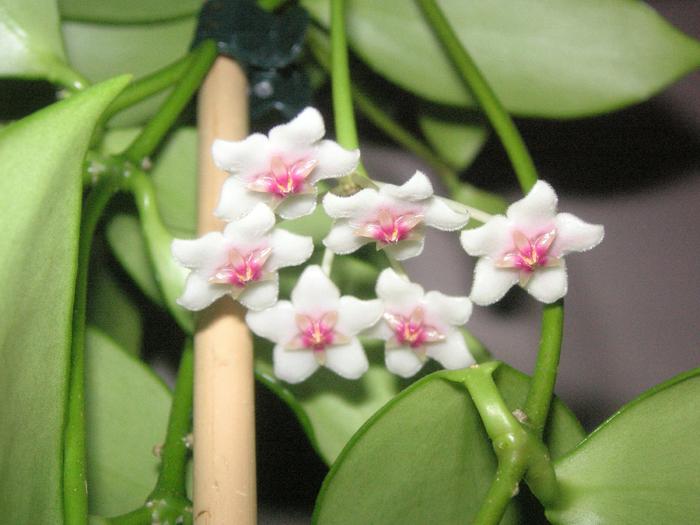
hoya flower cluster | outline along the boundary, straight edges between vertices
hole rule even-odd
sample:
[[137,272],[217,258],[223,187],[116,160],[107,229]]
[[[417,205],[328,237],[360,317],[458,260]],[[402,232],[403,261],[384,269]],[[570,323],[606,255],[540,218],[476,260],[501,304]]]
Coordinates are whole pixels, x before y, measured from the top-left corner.
[[[273,128],[268,135],[254,134],[240,142],[214,141],[213,155],[216,165],[230,174],[224,185],[215,214],[228,223],[222,232],[211,232],[196,240],[175,240],[171,249],[177,261],[191,270],[179,303],[190,310],[202,310],[227,293],[249,310],[245,319],[253,332],[275,343],[273,354],[275,375],[291,384],[305,380],[322,365],[346,379],[358,379],[370,366],[359,337],[385,340],[385,364],[391,372],[407,378],[418,372],[430,357],[449,370],[469,366],[474,360],[459,329],[471,316],[472,301],[483,306],[498,301],[513,284],[519,284],[538,300],[548,303],[563,297],[568,286],[564,254],[591,249],[603,239],[603,226],[588,224],[569,214],[556,212],[557,198],[549,184],[539,181],[527,196],[509,207],[505,216],[494,216],[481,227],[460,232],[462,245],[469,255],[478,256],[470,298],[449,296],[423,288],[392,268],[380,272],[376,284],[376,299],[363,300],[343,295],[319,265],[305,267],[288,300],[279,300],[278,269],[302,264],[311,257],[314,247],[311,237],[294,234],[276,227],[276,218],[293,219],[312,213],[318,202],[318,181],[344,177],[356,171],[360,151],[350,151],[323,137],[326,131],[319,111],[309,107],[289,123]],[[426,226],[446,231],[462,231],[470,217],[465,207],[435,195],[431,183],[423,173],[417,172],[401,185],[379,183],[344,197],[328,191],[322,199],[323,209],[335,221],[323,242],[327,250],[339,255],[349,254],[372,242],[396,262],[422,254]]]

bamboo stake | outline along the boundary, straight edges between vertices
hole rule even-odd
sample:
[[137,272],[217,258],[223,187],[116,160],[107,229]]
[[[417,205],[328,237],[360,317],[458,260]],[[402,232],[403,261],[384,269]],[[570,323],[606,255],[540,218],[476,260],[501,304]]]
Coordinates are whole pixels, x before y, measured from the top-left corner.
[[[199,319],[195,342],[194,429],[194,519],[196,525],[254,525],[256,521],[256,491],[253,351],[252,339],[243,319],[244,309],[226,296],[207,309]],[[244,71],[233,61],[224,57],[218,57],[200,91],[198,105],[199,139],[199,196],[198,229],[200,234],[223,229],[223,223],[212,215],[226,174],[215,167],[211,157],[211,146],[214,139],[239,140],[248,134],[247,80]]]

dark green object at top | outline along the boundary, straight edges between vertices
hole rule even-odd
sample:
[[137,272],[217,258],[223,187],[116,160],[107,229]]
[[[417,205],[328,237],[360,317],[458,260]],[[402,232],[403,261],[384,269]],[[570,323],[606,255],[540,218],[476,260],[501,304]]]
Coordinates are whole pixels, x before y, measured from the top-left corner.
[[288,118],[293,117],[309,104],[311,92],[309,83],[304,72],[293,64],[302,52],[304,39],[309,20],[307,12],[296,5],[273,13],[263,9],[253,0],[210,0],[204,4],[200,14],[194,45],[206,39],[212,39],[216,41],[220,53],[234,58],[246,68],[251,86],[250,98],[251,118],[258,119],[275,109]]

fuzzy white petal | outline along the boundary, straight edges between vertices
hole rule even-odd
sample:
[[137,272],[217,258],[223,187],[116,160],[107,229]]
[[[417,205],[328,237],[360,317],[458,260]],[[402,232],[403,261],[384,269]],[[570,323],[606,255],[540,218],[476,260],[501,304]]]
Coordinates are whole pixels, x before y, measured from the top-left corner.
[[227,293],[230,289],[230,285],[220,284],[213,284],[208,282],[208,279],[196,272],[191,272],[187,278],[182,296],[177,299],[177,303],[181,306],[189,310],[196,311],[202,310]]
[[212,155],[215,165],[219,168],[232,174],[247,178],[269,170],[270,151],[268,138],[262,134],[256,133],[241,141],[235,141],[215,140],[212,146]]
[[316,207],[317,196],[315,188],[313,193],[292,195],[287,196],[277,207],[275,211],[282,218],[288,220],[294,219],[311,214]]
[[385,350],[385,362],[387,369],[391,372],[404,378],[408,378],[413,376],[423,367],[424,363],[415,353],[410,347],[398,347]]
[[567,289],[567,273],[564,260],[560,260],[559,266],[542,268],[537,269],[529,280],[525,288],[530,294],[538,300],[544,303],[552,303],[565,296]]
[[337,330],[342,334],[348,336],[352,336],[376,324],[379,320],[383,312],[382,302],[378,299],[372,300],[360,300],[351,296],[344,296],[339,299],[338,314],[338,320],[336,326]]
[[305,380],[310,376],[318,369],[319,365],[312,351],[308,350],[288,350],[282,345],[279,344],[274,347],[273,354],[273,369],[276,377],[289,383],[298,383]]
[[581,252],[589,250],[596,246],[603,240],[604,234],[604,226],[587,223],[575,216],[569,213],[561,213],[556,216],[555,223],[557,231],[557,235],[551,250],[555,255],[564,255],[571,252]]
[[393,269],[387,268],[381,272],[377,280],[376,287],[376,295],[384,301],[388,309],[393,309],[398,308],[408,312],[412,311],[419,302],[423,299],[424,291],[420,285],[412,282],[396,273]]
[[318,265],[310,265],[303,271],[291,293],[291,300],[297,312],[303,314],[314,316],[333,311],[337,311],[340,297],[339,291],[335,284],[330,280]]
[[272,252],[266,264],[266,268],[273,271],[279,268],[298,265],[304,262],[312,255],[314,247],[312,237],[294,234],[285,230],[275,228],[270,237],[270,244]]
[[391,184],[383,184],[379,190],[382,194],[398,200],[406,200],[414,202],[430,198],[433,194],[433,188],[431,183],[427,176],[420,171],[416,171],[414,175],[403,184],[399,186]]
[[239,219],[247,214],[254,209],[256,205],[262,202],[266,203],[271,200],[269,195],[263,193],[251,191],[247,189],[246,184],[236,177],[228,177],[223,185],[218,203],[213,215],[225,221],[231,221]]
[[377,191],[373,189],[366,188],[350,196],[339,196],[332,193],[327,193],[323,200],[323,205],[324,209],[329,216],[336,219],[343,218],[356,217],[377,206],[381,199]]
[[260,311],[249,311],[246,315],[246,322],[252,332],[259,336],[267,339],[276,343],[285,344],[292,340],[298,331],[295,320],[295,311],[290,301],[279,301],[270,308]]
[[242,305],[251,310],[257,311],[269,308],[277,302],[279,289],[278,275],[275,273],[272,279],[250,283],[246,286],[237,299]]
[[271,129],[269,133],[269,138],[271,145],[275,152],[286,153],[293,152],[300,149],[308,148],[315,142],[321,139],[325,133],[324,123],[321,115],[315,108],[307,107],[291,121],[285,124],[279,125]]
[[475,360],[469,351],[463,337],[460,332],[456,330],[452,330],[447,336],[445,340],[427,345],[427,355],[440,363],[445,369],[458,369],[467,367],[475,363]]
[[424,246],[424,239],[422,238],[416,240],[406,240],[393,244],[386,245],[383,249],[393,256],[397,260],[402,261],[419,255],[422,253]]
[[460,326],[466,323],[470,317],[472,312],[472,303],[467,297],[449,296],[437,291],[429,291],[425,296],[426,309],[431,317],[435,317],[445,323],[454,326]]
[[476,256],[488,256],[496,258],[504,254],[512,245],[512,237],[510,223],[506,217],[501,215],[496,215],[483,225],[473,229],[466,230],[461,232],[460,239],[462,245],[464,249],[469,255]]
[[244,217],[228,224],[223,231],[226,238],[242,242],[253,242],[264,236],[275,224],[275,216],[271,209],[263,203],[259,203]]
[[470,298],[475,303],[483,306],[495,303],[502,298],[511,287],[519,281],[519,272],[514,269],[509,269],[499,268],[494,265],[493,261],[485,257],[481,257],[475,266],[473,283]]
[[520,227],[525,228],[535,227],[544,224],[553,220],[555,216],[557,204],[557,197],[552,187],[546,182],[538,180],[528,194],[522,199],[512,204],[508,209],[506,213],[507,217]]
[[[463,228],[469,220],[469,215],[465,208],[461,207],[458,203],[452,203],[440,197],[434,197],[429,200],[425,210],[425,223],[429,226],[445,231],[454,231]],[[462,209],[457,209],[458,205]]]
[[352,173],[356,168],[358,164],[360,156],[359,150],[346,150],[333,141],[328,140],[324,140],[319,143],[315,153],[315,158],[318,163],[312,173],[310,179],[312,183],[329,178],[338,178]]
[[331,228],[328,234],[323,240],[323,244],[329,249],[336,254],[344,255],[355,251],[367,243],[371,242],[371,239],[356,235],[354,230],[346,219],[340,219],[335,222]]
[[226,262],[227,258],[227,249],[226,242],[221,233],[217,232],[210,232],[197,239],[189,240],[175,239],[171,245],[172,256],[183,266],[187,268],[196,268],[201,269],[205,273],[212,271]]
[[326,357],[325,366],[339,375],[347,379],[357,379],[363,375],[368,369],[369,365],[367,358],[363,349],[357,338],[352,338],[349,343],[343,345],[331,346],[325,349]]

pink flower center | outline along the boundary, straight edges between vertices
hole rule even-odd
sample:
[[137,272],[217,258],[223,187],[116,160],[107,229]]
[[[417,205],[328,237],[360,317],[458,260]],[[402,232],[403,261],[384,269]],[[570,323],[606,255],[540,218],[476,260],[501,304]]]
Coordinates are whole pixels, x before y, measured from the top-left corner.
[[214,276],[209,279],[209,282],[219,284],[229,284],[239,288],[243,288],[251,282],[261,280],[264,276],[263,266],[271,254],[272,250],[270,247],[254,250],[244,255],[233,248],[229,253],[229,260],[225,265],[219,268]]
[[310,185],[306,182],[309,176],[318,163],[315,159],[302,159],[290,165],[285,164],[283,160],[277,156],[273,156],[271,160],[270,168],[269,172],[259,176],[247,186],[253,191],[269,193],[281,199],[286,197],[292,194],[303,193],[311,191]]
[[531,240],[521,232],[517,230],[513,231],[514,250],[505,254],[501,259],[496,262],[497,266],[505,268],[516,268],[527,273],[531,273],[539,267],[555,266],[559,263],[558,259],[551,257],[549,251],[556,236],[556,230],[552,230],[544,233]]
[[419,349],[423,347],[428,343],[444,340],[445,336],[436,329],[435,327],[425,323],[424,312],[421,307],[416,307],[408,317],[401,315],[388,312],[385,312],[384,317],[387,323],[394,333],[390,346],[403,346],[407,345],[414,349]]
[[366,223],[356,229],[355,234],[364,237],[370,238],[384,245],[397,243],[404,240],[410,240],[417,236],[415,229],[423,220],[423,215],[417,213],[405,212],[396,214],[387,209],[383,209],[378,212],[377,218]]
[[349,342],[349,338],[335,330],[338,314],[334,311],[325,313],[319,317],[313,317],[308,315],[300,314],[296,314],[296,322],[299,332],[285,347],[290,350],[311,350],[319,361],[323,362],[325,359],[325,351],[328,346],[342,344]]

